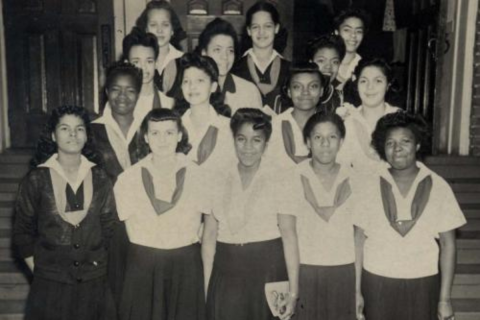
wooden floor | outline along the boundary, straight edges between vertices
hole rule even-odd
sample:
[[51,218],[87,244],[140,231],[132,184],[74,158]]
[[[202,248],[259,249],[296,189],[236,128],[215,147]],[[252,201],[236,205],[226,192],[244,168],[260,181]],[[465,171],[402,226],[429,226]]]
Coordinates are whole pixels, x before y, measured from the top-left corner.
[[[426,159],[427,165],[449,181],[468,220],[468,224],[460,229],[457,236],[458,253],[457,260],[457,270],[454,282],[453,294],[457,320],[480,320],[480,159],[464,157],[436,157]],[[8,151],[0,155],[0,320],[17,320],[22,318],[26,298],[29,288],[29,281],[25,267],[14,258],[11,248],[11,230],[13,211],[13,206],[19,182],[27,171],[30,154],[29,150],[22,151]]]

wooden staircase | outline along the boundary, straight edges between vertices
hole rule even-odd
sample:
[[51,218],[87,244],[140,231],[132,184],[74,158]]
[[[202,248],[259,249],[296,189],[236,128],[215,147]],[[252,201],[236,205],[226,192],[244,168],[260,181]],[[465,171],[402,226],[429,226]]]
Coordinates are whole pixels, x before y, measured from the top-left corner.
[[[480,158],[448,157],[434,157],[426,159],[426,164],[449,181],[468,220],[468,224],[459,230],[457,236],[457,246],[458,250],[456,275],[454,280],[453,295],[457,320],[480,320]],[[22,262],[16,261],[11,251],[11,230],[13,211],[13,206],[19,182],[28,170],[28,162],[30,158],[30,151],[8,151],[0,155],[0,320],[21,320],[29,287],[28,272]]]

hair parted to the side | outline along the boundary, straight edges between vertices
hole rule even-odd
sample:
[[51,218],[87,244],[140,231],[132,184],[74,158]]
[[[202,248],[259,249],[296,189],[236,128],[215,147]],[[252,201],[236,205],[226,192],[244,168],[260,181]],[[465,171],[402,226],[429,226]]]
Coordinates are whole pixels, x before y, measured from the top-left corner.
[[262,130],[268,143],[272,133],[271,117],[260,110],[256,108],[239,108],[232,117],[230,123],[230,127],[232,131],[233,137],[237,134],[241,127],[243,125],[247,123],[252,124],[254,130]]
[[[326,89],[329,84],[329,79],[320,72],[317,65],[314,63],[302,61],[292,63],[290,68],[289,75],[286,79],[282,87],[282,93],[284,97],[290,99],[288,95],[288,91],[290,87],[292,81],[295,76],[306,73],[315,75],[319,78],[323,92],[325,93]],[[318,104],[321,104],[322,99],[320,97]]]
[[182,135],[181,141],[178,144],[176,150],[177,153],[181,153],[188,154],[188,153],[192,147],[189,141],[188,133],[184,126],[182,122],[181,117],[178,113],[169,109],[162,108],[158,109],[153,109],[147,114],[142,122],[140,130],[140,135],[141,139],[139,139],[140,143],[141,154],[146,155],[150,152],[148,145],[143,138],[147,134],[150,122],[173,121],[176,123],[178,130]]
[[327,112],[322,112],[314,113],[307,121],[303,129],[303,138],[305,143],[307,143],[307,140],[310,139],[312,133],[315,128],[318,124],[325,123],[331,123],[336,127],[339,132],[341,139],[344,139],[346,134],[346,130],[344,122],[340,116],[335,113]]
[[366,32],[367,32],[369,28],[370,24],[370,15],[366,12],[364,10],[352,7],[349,7],[338,14],[334,19],[334,30],[339,31],[340,27],[347,19],[352,18],[356,18],[362,21],[365,33]]
[[59,123],[61,118],[66,115],[73,115],[79,117],[84,123],[87,135],[87,140],[82,150],[82,154],[90,161],[97,164],[101,164],[101,158],[94,147],[90,122],[90,118],[88,112],[85,108],[71,105],[64,105],[53,110],[43,129],[36,146],[36,150],[34,155],[30,162],[31,169],[43,163],[58,151],[57,144],[52,138],[56,128]]
[[268,1],[261,0],[257,2],[249,8],[246,14],[246,23],[243,32],[241,42],[241,49],[243,53],[252,47],[252,41],[250,37],[247,32],[247,28],[251,26],[253,15],[258,12],[266,12],[270,14],[272,20],[275,24],[280,26],[278,33],[276,34],[273,46],[276,51],[282,54],[287,45],[288,33],[287,29],[283,27],[280,21],[280,15],[275,5]]
[[105,88],[108,90],[111,86],[115,80],[117,78],[121,76],[128,76],[132,78],[137,93],[140,93],[142,86],[142,70],[138,68],[134,65],[126,61],[118,61],[109,66],[106,73],[107,74],[106,79]]
[[182,50],[180,43],[183,40],[187,38],[187,35],[181,24],[180,20],[178,16],[168,1],[160,0],[153,0],[148,3],[146,7],[136,21],[136,27],[137,27],[146,32],[147,28],[148,16],[152,10],[164,10],[168,12],[170,16],[170,20],[172,25],[173,30],[173,34],[171,38],[170,43],[175,47],[180,50]]
[[372,140],[371,144],[382,160],[387,161],[385,151],[386,138],[391,130],[399,128],[405,128],[410,130],[413,134],[415,138],[415,143],[420,145],[420,147],[416,154],[417,159],[420,160],[430,152],[430,142],[431,132],[430,128],[424,119],[420,116],[411,114],[405,111],[399,111],[397,112],[388,114],[384,116],[378,121],[375,129],[372,135]]
[[218,35],[222,35],[229,36],[233,41],[235,57],[237,57],[239,52],[238,51],[239,46],[237,33],[235,29],[232,24],[227,21],[220,18],[216,18],[208,23],[200,35],[198,39],[198,44],[194,52],[201,55],[204,50],[206,51],[210,42],[214,37]]
[[343,59],[346,53],[346,48],[345,44],[343,40],[340,36],[331,34],[332,35],[322,35],[313,39],[308,43],[306,51],[307,57],[309,60],[313,61],[315,54],[320,50],[326,48],[335,50],[338,53],[340,62]]
[[135,46],[141,46],[151,48],[154,52],[154,56],[157,60],[159,53],[159,49],[158,42],[156,36],[151,33],[145,32],[144,30],[137,27],[134,27],[130,33],[123,39],[122,46],[122,60],[129,60],[130,49]]
[[[192,68],[196,68],[206,73],[210,78],[212,82],[218,82],[219,71],[215,62],[212,58],[194,53],[185,53],[180,60],[181,68],[183,72],[182,77],[182,83],[183,81],[183,76],[187,69]],[[228,117],[231,117],[231,110],[229,106],[224,103],[224,97],[218,85],[217,87],[217,91],[210,95],[210,103],[218,114]],[[176,101],[173,109],[181,115],[183,115],[190,106],[182,94],[182,97]]]

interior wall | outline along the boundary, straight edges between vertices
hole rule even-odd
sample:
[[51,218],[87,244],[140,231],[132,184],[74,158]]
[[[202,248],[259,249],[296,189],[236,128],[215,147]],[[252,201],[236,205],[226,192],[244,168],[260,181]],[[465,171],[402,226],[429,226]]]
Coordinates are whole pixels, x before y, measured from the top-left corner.
[[7,81],[6,67],[5,42],[4,30],[3,11],[3,1],[0,0],[0,152],[4,151],[4,150],[10,146],[10,135],[8,123],[8,104]]

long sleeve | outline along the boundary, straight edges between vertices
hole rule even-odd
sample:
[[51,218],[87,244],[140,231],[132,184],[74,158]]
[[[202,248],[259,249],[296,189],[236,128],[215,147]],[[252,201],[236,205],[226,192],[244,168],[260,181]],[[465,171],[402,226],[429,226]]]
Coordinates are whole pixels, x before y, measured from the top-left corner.
[[103,186],[105,195],[104,196],[104,201],[101,210],[100,215],[100,219],[102,227],[102,236],[104,240],[105,245],[108,246],[109,241],[113,234],[115,229],[119,226],[119,221],[116,209],[114,193],[113,192],[113,186],[109,180],[105,179],[106,180]]
[[20,257],[25,258],[33,256],[35,239],[37,235],[37,209],[40,196],[37,184],[39,183],[30,173],[22,182],[19,188],[15,205],[15,216],[13,228],[13,243]]

